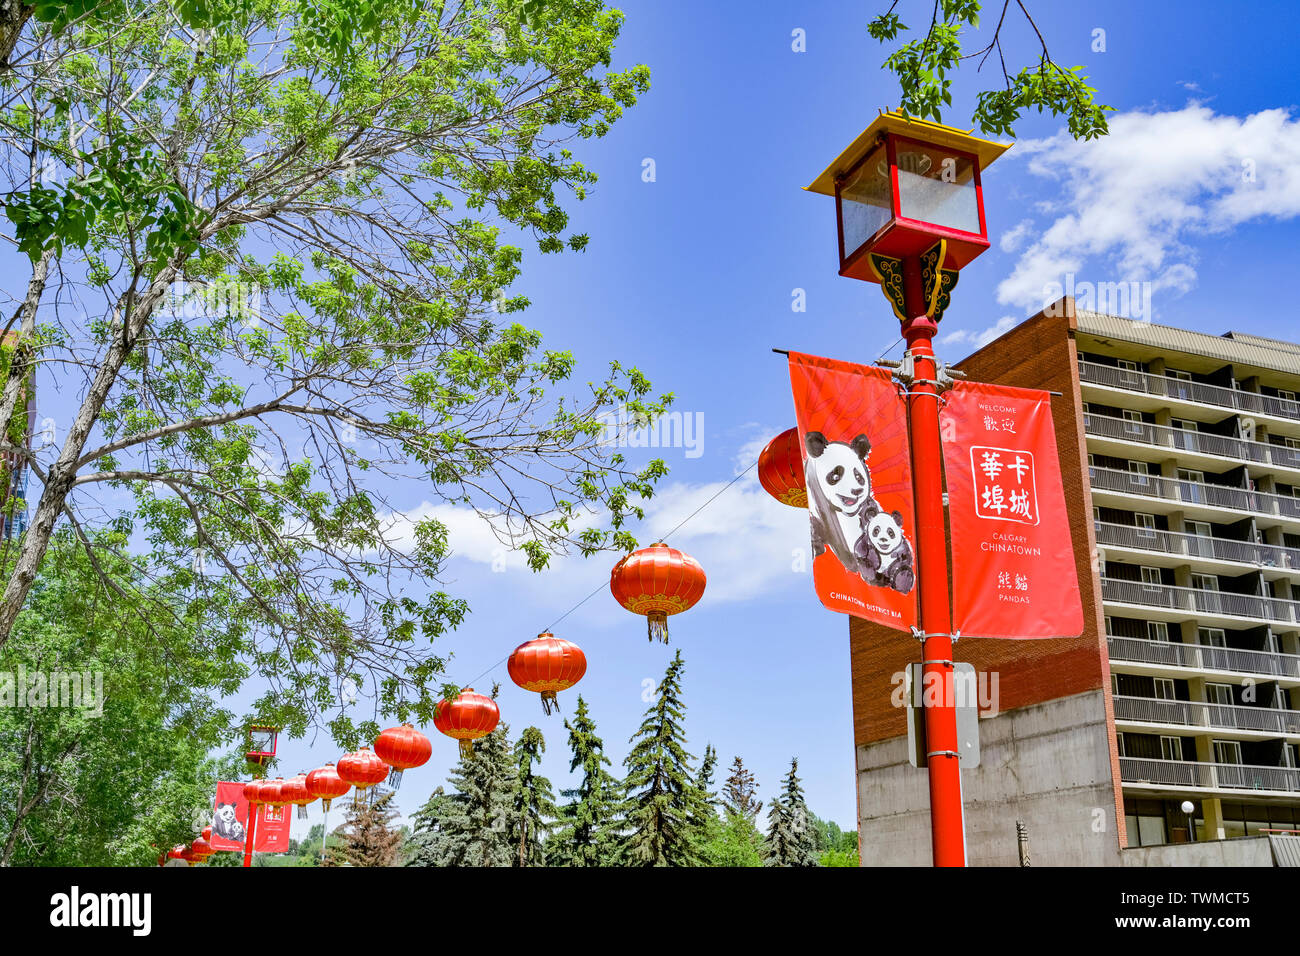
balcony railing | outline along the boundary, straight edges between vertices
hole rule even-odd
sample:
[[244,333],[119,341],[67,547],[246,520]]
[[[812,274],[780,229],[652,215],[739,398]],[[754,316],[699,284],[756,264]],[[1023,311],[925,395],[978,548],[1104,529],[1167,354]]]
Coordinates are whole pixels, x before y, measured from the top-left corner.
[[1215,590],[1156,584],[1102,576],[1102,600],[1183,611],[1193,614],[1208,614],[1259,619],[1288,624],[1300,623],[1300,602],[1288,599]]
[[1080,362],[1080,381],[1202,404],[1300,421],[1300,402],[1253,392],[1196,382],[1191,382],[1167,376],[1123,369],[1112,366],[1089,362]]
[[1148,445],[1292,469],[1300,470],[1300,449],[1209,433],[1182,429],[1090,413],[1084,416],[1085,432],[1090,435],[1124,440]]
[[1300,550],[1279,546],[1104,522],[1094,522],[1098,544],[1124,548],[1248,564],[1261,567],[1300,568]]
[[1153,640],[1107,635],[1107,642],[1111,659],[1122,661],[1198,669],[1205,669],[1300,679],[1300,656],[1267,651]]
[[1164,499],[1185,504],[1202,505],[1268,516],[1280,516],[1300,520],[1300,499],[1287,496],[1195,481],[1179,480],[1117,469],[1095,466],[1089,468],[1090,485],[1095,489]]
[[1123,782],[1182,788],[1253,790],[1288,792],[1300,792],[1300,770],[1286,767],[1227,764],[1120,757],[1121,778]]
[[1275,735],[1300,735],[1300,712],[1262,707],[1249,707],[1201,702],[1124,696],[1116,695],[1113,699],[1116,720],[1221,730],[1239,730],[1260,732]]

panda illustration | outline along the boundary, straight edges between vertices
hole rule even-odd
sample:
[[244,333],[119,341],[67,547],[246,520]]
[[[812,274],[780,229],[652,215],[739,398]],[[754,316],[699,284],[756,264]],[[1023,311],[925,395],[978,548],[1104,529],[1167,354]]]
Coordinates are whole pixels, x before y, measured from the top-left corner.
[[847,443],[827,440],[821,432],[807,432],[805,443],[809,456],[805,475],[810,504],[813,558],[820,556],[828,547],[847,571],[865,576],[871,570],[859,561],[859,542],[865,539],[865,514],[869,507],[877,507],[871,496],[870,472],[866,464],[871,445],[866,435],[859,435]]
[[890,587],[902,593],[908,593],[915,582],[912,547],[904,535],[901,512],[884,513],[873,500],[865,513],[866,533],[855,549],[859,561],[868,571],[862,576],[870,584]]
[[236,818],[236,805],[219,803],[216,807],[213,820],[213,829],[216,834],[225,839],[241,843],[244,839],[244,825]]

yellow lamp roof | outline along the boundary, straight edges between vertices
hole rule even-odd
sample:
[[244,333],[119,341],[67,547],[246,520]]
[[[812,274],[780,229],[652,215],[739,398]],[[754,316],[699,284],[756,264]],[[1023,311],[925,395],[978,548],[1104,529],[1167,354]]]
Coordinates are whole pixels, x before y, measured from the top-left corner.
[[894,109],[883,112],[805,189],[816,193],[835,196],[835,177],[846,172],[875,146],[880,136],[885,133],[893,133],[976,155],[981,171],[1012,146],[980,138],[955,128],[914,117],[907,117]]

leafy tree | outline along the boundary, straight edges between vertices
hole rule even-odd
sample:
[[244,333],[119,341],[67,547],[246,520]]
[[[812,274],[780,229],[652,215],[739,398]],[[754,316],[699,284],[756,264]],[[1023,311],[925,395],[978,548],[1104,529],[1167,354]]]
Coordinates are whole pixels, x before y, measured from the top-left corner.
[[[1074,139],[1089,139],[1109,133],[1105,114],[1113,108],[1098,104],[1081,66],[1064,68],[1051,58],[1045,41],[1023,0],[1006,0],[1002,0],[996,24],[987,46],[962,54],[962,27],[979,28],[983,0],[937,0],[920,6],[932,16],[926,34],[902,44],[889,55],[882,66],[897,75],[902,90],[901,109],[910,114],[942,122],[942,109],[952,105],[951,76],[964,61],[978,58],[978,68],[995,52],[1004,88],[980,91],[972,120],[986,134],[1014,136],[1014,124],[1030,109],[1065,117]],[[1012,73],[1003,47],[1004,31],[1009,27],[1008,12],[1015,20],[1018,10],[1040,46],[1036,61]],[[901,0],[893,0],[886,11],[869,21],[868,34],[881,43],[893,41],[909,30],[895,11]]]
[[450,794],[437,789],[424,807],[415,814],[412,854],[408,866],[513,866],[517,859],[518,845],[515,840],[514,797],[517,773],[508,742],[506,725],[500,724],[493,733],[477,741],[471,754],[463,755],[448,781],[454,789]]
[[769,813],[769,829],[765,843],[765,866],[800,867],[817,866],[816,837],[797,774],[797,759],[792,759],[790,769],[786,776],[781,794],[772,801]]
[[[404,520],[387,497],[408,480],[439,504],[476,510],[538,570],[554,553],[634,546],[626,527],[665,470],[660,460],[636,470],[603,441],[603,413],[619,405],[651,419],[666,407],[639,371],[616,363],[583,394],[573,395],[574,355],[542,347],[540,335],[515,319],[529,301],[517,288],[524,240],[546,253],[584,249],[588,238],[569,229],[568,199],[581,200],[595,177],[570,148],[575,140],[602,136],[649,85],[646,67],[610,68],[623,16],[594,0],[451,0],[186,0],[132,3],[69,0],[18,24],[23,55],[10,58],[0,122],[11,238],[32,264],[11,293],[18,307],[7,327],[17,343],[0,391],[0,433],[8,435],[27,382],[37,368],[76,398],[71,417],[46,453],[2,441],[0,451],[27,459],[42,488],[0,596],[0,644],[9,639],[57,528],[69,528],[100,565],[118,556],[130,534],[149,541],[152,580],[192,590],[195,619],[219,610],[237,625],[196,638],[214,660],[243,662],[270,685],[253,709],[294,736],[326,719],[337,742],[350,746],[378,731],[333,710],[344,682],[374,683],[383,715],[432,719],[444,660],[432,645],[467,614],[466,602],[442,590],[439,574],[455,542],[435,516]],[[165,599],[133,580],[120,595],[155,628],[169,615]],[[116,488],[133,496],[130,513],[107,517],[119,538],[96,535],[103,494]]]
[[557,808],[556,833],[548,844],[548,862],[556,865],[579,866],[598,866],[613,863],[617,853],[618,799],[621,785],[605,768],[612,764],[603,751],[603,742],[595,733],[596,727],[580,694],[572,722],[566,719],[564,725],[569,732],[569,746],[571,751],[570,772],[582,768],[582,776],[576,788],[561,790],[561,795],[569,802]]
[[729,813],[719,823],[701,849],[704,865],[715,867],[760,867],[764,865],[764,847],[763,838],[752,818],[741,814]]
[[[236,663],[206,654],[205,644],[217,632],[217,621],[200,628],[181,595],[150,583],[141,567],[113,556],[125,542],[113,542],[98,570],[70,532],[56,535],[14,631],[15,640],[0,649],[0,864],[81,866],[146,865],[175,844],[191,841],[210,818],[215,781],[237,774],[243,761],[209,759],[210,751],[221,744],[230,715],[217,701],[236,687],[243,671]],[[129,586],[153,591],[153,599],[171,610],[171,619],[147,620],[118,598],[117,589]]]
[[392,805],[393,794],[390,790],[374,799],[366,799],[352,803],[343,826],[339,832],[339,846],[331,848],[331,865],[350,865],[356,867],[388,867],[400,865],[402,859],[404,836],[401,829],[391,826],[400,815]]
[[724,807],[728,813],[741,815],[753,822],[761,811],[762,802],[756,799],[757,787],[753,772],[744,767],[742,758],[738,755],[734,758],[730,773],[725,783],[722,795]]
[[516,866],[545,866],[544,842],[556,812],[552,788],[549,779],[534,773],[534,764],[539,762],[546,747],[543,736],[536,727],[527,727],[513,747],[517,770],[512,818],[516,833],[514,840],[518,848]]
[[858,845],[858,835],[856,831],[843,831],[836,822],[823,820],[814,814],[809,815],[814,834],[814,848],[821,866],[859,866]]
[[635,866],[690,866],[698,864],[698,840],[691,824],[700,802],[690,764],[691,756],[685,751],[684,716],[680,681],[684,663],[679,649],[659,685],[657,700],[647,709],[641,725],[630,741],[633,745],[626,759],[624,819],[627,832],[622,846],[622,863]]

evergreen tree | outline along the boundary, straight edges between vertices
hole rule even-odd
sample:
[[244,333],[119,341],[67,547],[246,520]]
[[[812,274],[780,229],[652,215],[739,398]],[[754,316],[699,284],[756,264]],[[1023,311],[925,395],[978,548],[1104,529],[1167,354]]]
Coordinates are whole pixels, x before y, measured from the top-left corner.
[[723,804],[729,814],[738,814],[747,818],[753,823],[761,812],[762,802],[756,799],[757,786],[753,773],[745,767],[741,756],[736,756],[722,792]]
[[752,772],[745,768],[741,756],[734,759],[731,771],[724,784],[721,801],[726,815],[703,848],[704,861],[708,866],[727,867],[756,867],[764,865],[764,839],[755,822],[763,804],[756,797],[756,784]]
[[374,801],[366,800],[353,803],[339,836],[339,846],[331,848],[332,865],[349,865],[357,867],[386,867],[400,865],[405,837],[401,829],[390,826],[400,815],[392,805],[393,793],[387,792]]
[[513,820],[515,832],[512,838],[518,849],[515,861],[516,866],[540,866],[545,864],[544,842],[556,811],[551,783],[547,778],[534,773],[534,764],[539,762],[546,747],[543,736],[536,727],[527,727],[515,744],[514,753],[517,770],[513,809]]
[[694,841],[701,846],[717,838],[721,829],[721,822],[717,809],[717,794],[713,789],[713,778],[717,760],[716,750],[711,744],[707,744],[691,795],[693,802],[690,815],[690,823]]
[[414,851],[409,866],[510,866],[516,861],[517,847],[511,836],[514,832],[514,792],[517,776],[508,743],[506,725],[500,724],[494,732],[476,742],[471,754],[463,755],[448,781],[455,791],[447,794],[440,787],[415,817]]
[[625,782],[624,820],[627,831],[622,848],[622,861],[625,865],[646,866],[691,866],[699,863],[699,846],[692,825],[700,800],[690,765],[691,758],[684,748],[685,736],[683,728],[684,708],[680,698],[680,680],[684,662],[678,650],[658,688],[658,698],[647,710],[642,723],[630,741],[633,745],[625,761],[628,772]]
[[564,725],[569,732],[569,745],[572,755],[569,772],[582,768],[582,777],[577,788],[561,790],[561,794],[569,802],[560,807],[557,814],[557,830],[549,843],[548,862],[554,865],[581,866],[597,866],[612,863],[616,855],[617,802],[621,784],[605,769],[611,762],[604,754],[602,740],[597,736],[584,699],[579,694],[572,724],[566,718]]
[[816,834],[811,824],[802,789],[797,774],[797,759],[792,759],[790,770],[787,774],[781,795],[773,801],[769,813],[769,829],[765,845],[766,855],[765,866],[803,867],[816,866]]

